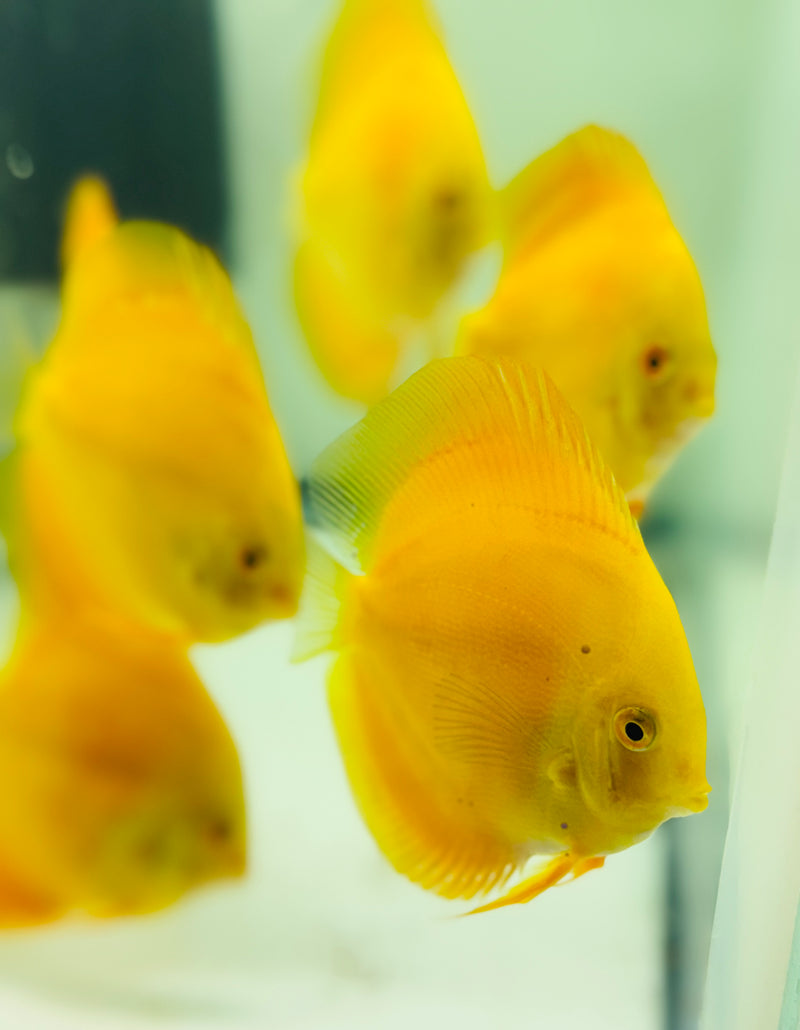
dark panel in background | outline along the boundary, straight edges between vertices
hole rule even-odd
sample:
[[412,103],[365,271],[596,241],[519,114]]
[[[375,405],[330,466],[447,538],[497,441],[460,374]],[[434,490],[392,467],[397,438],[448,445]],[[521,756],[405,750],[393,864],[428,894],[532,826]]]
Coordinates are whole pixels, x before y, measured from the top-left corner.
[[224,248],[225,198],[221,102],[213,9],[210,0],[0,0],[0,278],[42,279],[55,277],[61,211],[70,184],[82,171],[98,171],[108,179],[122,215],[170,221],[220,252]]

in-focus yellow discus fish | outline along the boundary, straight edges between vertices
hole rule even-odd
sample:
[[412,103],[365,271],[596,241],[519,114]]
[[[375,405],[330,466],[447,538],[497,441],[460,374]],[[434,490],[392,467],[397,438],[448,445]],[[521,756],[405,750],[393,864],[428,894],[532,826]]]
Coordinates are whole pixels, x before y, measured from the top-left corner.
[[569,874],[579,875],[642,839],[668,818],[700,811],[707,806],[705,713],[689,650],[673,601],[648,555],[623,494],[574,413],[544,374],[512,359],[465,357],[435,361],[412,377],[321,455],[312,471],[308,493],[312,516],[332,552],[357,575],[336,564],[315,573],[305,602],[305,655],[331,648],[338,653],[329,682],[329,700],[349,779],[364,818],[390,863],[412,880],[449,898],[469,898],[500,885],[534,855],[555,855],[546,869],[486,908],[526,901]]
[[545,369],[584,422],[630,500],[640,505],[689,433],[713,413],[716,358],[710,335],[702,287],[693,261],[641,156],[625,138],[591,125],[569,137],[530,164],[504,191],[502,201],[506,235],[505,263],[494,296],[483,310],[465,320],[461,342],[462,352],[517,355]]
[[222,719],[178,643],[107,616],[89,619],[65,617],[35,626],[22,636],[0,680],[0,773],[6,786],[0,798],[0,926],[33,925],[77,910],[100,917],[140,914],[162,908],[192,889],[210,881],[243,875],[245,863],[245,815],[241,774],[235,746]]
[[189,640],[220,640],[248,629],[265,619],[291,616],[296,609],[304,566],[299,494],[267,398],[255,347],[227,276],[214,256],[173,227],[149,222],[114,222],[108,193],[96,179],[77,185],[68,212],[63,248],[66,259],[62,320],[39,368],[31,374],[15,423],[19,445],[15,460],[16,505],[10,547],[25,602],[41,613],[47,604],[109,607]]
[[301,321],[316,360],[333,387],[346,396],[371,403],[387,392],[398,357],[398,335],[409,321],[426,320],[462,270],[466,259],[489,240],[491,193],[479,138],[464,96],[425,0],[346,0],[324,55],[318,104],[301,185],[304,235],[295,266],[295,296]]

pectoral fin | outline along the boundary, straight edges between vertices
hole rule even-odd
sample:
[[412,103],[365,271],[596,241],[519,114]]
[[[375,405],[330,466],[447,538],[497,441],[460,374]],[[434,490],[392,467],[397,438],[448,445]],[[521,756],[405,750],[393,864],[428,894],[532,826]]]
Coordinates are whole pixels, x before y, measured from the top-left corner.
[[604,865],[604,857],[597,857],[578,859],[568,853],[555,858],[535,875],[523,881],[502,897],[472,910],[466,915],[472,915],[490,911],[510,905],[527,903],[564,879],[571,872],[574,879]]

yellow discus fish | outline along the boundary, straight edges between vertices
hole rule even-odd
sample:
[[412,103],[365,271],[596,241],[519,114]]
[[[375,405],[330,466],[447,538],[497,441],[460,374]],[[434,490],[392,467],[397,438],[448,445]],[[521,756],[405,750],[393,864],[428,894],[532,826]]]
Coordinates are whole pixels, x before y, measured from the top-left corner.
[[389,862],[410,879],[449,898],[469,898],[500,885],[534,855],[555,855],[546,869],[485,908],[526,901],[571,873],[578,876],[602,864],[605,857],[645,839],[664,819],[703,810],[707,805],[705,713],[687,643],[673,601],[648,555],[621,491],[580,422],[545,375],[514,359],[463,357],[433,361],[383,401],[317,459],[309,483],[310,514],[340,565],[317,556],[304,606],[300,657],[330,648],[338,654],[329,680],[329,700],[347,772],[361,812]]
[[300,319],[315,357],[332,386],[343,395],[370,403],[387,392],[398,357],[398,335],[408,322],[427,319],[461,271],[467,258],[489,240],[492,196],[478,134],[465,99],[425,0],[346,0],[324,55],[319,99],[301,184],[304,237],[295,266],[295,295]]
[[0,799],[0,926],[28,925],[48,921],[75,910],[103,918],[144,913],[167,906],[191,889],[217,879],[242,876],[245,864],[245,815],[241,774],[236,748],[223,721],[179,644],[109,616],[73,618],[64,614],[57,621],[37,623],[22,636],[0,678],[0,775],[5,786]]
[[296,611],[304,563],[299,494],[269,404],[252,338],[227,276],[213,255],[173,227],[149,222],[115,222],[108,192],[97,179],[78,183],[69,206],[63,244],[66,265],[61,322],[39,368],[31,374],[15,421],[19,446],[13,462],[16,492],[10,549],[26,604],[37,610],[78,604],[124,611],[141,622],[195,640],[221,640],[248,629],[267,618],[289,617]]
[[570,136],[530,164],[504,190],[502,201],[506,233],[505,262],[495,294],[486,307],[463,322],[461,352],[519,356],[545,369],[584,422],[630,500],[640,505],[688,435],[713,412],[716,357],[711,341],[702,287],[695,265],[640,154],[625,138],[592,125]]

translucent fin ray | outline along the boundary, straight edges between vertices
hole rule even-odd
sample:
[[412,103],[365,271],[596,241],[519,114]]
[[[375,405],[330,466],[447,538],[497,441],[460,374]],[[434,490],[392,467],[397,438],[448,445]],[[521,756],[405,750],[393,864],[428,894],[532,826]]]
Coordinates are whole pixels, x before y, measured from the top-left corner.
[[602,865],[603,859],[577,860],[568,853],[556,857],[537,873],[518,884],[506,894],[499,898],[473,909],[464,915],[473,915],[484,913],[515,904],[525,904],[554,886],[579,867],[581,871],[575,872],[575,876],[582,875],[591,868],[596,868],[598,864]]
[[338,628],[342,603],[351,575],[331,557],[314,540],[309,540],[307,546],[307,570],[296,623],[296,629],[291,658],[295,662],[300,662],[335,647],[338,640]]
[[396,721],[385,709],[385,699],[377,684],[371,684],[358,667],[358,656],[345,653],[332,670],[329,686],[329,702],[348,777],[360,811],[382,851],[396,870],[423,887],[449,898],[470,898],[504,881],[517,865],[514,848],[494,832],[468,821],[467,817],[455,812],[423,779],[408,749],[411,740],[398,729]]
[[308,481],[308,501],[313,524],[325,527],[337,555],[348,566],[365,570],[384,510],[399,489],[412,490],[414,477],[424,470],[417,511],[422,526],[435,499],[438,504],[456,496],[462,504],[529,509],[533,518],[542,513],[588,522],[633,547],[640,544],[638,530],[623,495],[578,419],[545,374],[517,360],[467,356],[435,360],[410,378],[329,447],[314,463]]

